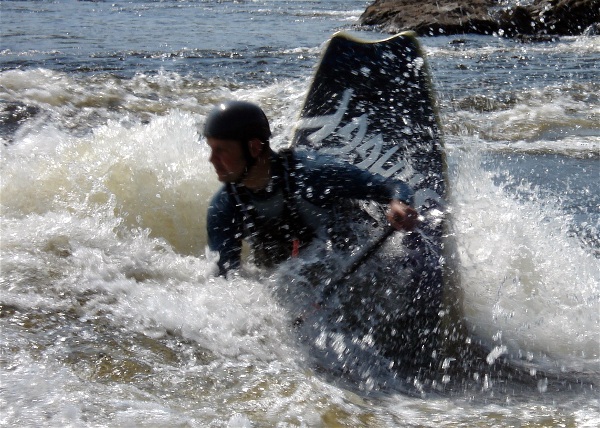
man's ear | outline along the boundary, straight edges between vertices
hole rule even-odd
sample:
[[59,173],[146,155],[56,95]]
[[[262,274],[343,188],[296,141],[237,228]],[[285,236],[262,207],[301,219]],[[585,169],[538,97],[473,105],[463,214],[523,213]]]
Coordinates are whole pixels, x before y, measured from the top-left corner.
[[264,143],[259,139],[256,138],[249,140],[248,145],[250,155],[254,158],[257,158],[262,153],[264,148]]

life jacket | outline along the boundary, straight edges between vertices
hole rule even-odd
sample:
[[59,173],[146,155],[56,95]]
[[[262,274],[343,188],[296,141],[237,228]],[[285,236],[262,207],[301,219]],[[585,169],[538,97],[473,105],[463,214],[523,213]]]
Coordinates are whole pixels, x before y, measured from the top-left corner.
[[279,162],[274,162],[272,173],[281,177],[280,187],[283,198],[283,208],[281,216],[275,219],[269,218],[259,218],[254,207],[251,202],[251,196],[248,189],[231,183],[227,184],[227,191],[234,200],[239,214],[235,216],[243,222],[245,238],[249,241],[255,264],[268,268],[298,255],[300,250],[313,240],[316,231],[306,225],[299,214],[297,203],[298,191],[296,184],[296,175],[293,154],[289,149],[279,152]]

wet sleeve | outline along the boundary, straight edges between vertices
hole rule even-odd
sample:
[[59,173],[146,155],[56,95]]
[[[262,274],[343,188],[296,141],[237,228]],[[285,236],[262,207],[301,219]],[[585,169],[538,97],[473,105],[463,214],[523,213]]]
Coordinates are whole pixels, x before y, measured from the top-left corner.
[[325,155],[317,155],[313,157],[307,157],[301,163],[300,170],[303,177],[300,181],[304,182],[303,189],[304,197],[317,204],[323,204],[334,203],[336,198],[343,198],[363,200],[370,200],[384,204],[389,203],[393,198],[410,205],[413,203],[414,192],[410,186],[402,181],[394,179],[387,179],[380,175],[362,169],[356,166]]
[[211,202],[207,214],[207,233],[209,250],[218,252],[219,256],[218,264],[219,270],[219,275],[225,276],[228,271],[239,268],[240,264],[242,243],[242,223],[237,221],[235,207],[224,186],[220,191],[216,193]]

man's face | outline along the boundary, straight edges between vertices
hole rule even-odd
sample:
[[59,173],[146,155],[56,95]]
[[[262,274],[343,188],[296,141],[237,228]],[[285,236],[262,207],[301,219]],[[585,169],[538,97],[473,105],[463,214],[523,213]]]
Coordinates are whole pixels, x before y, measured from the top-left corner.
[[210,161],[214,167],[220,181],[225,183],[228,182],[235,182],[243,176],[246,165],[246,160],[239,141],[229,140],[225,140],[214,138],[207,138],[207,143],[211,149]]

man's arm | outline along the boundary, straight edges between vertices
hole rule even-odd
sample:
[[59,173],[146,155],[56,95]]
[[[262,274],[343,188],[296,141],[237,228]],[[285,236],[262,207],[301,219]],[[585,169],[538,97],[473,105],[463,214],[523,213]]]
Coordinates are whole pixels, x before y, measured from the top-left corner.
[[372,173],[350,164],[329,156],[305,152],[298,156],[302,164],[297,168],[303,176],[299,181],[306,183],[302,191],[302,196],[311,202],[318,205],[332,204],[341,198],[364,200],[371,200],[383,204],[389,204],[389,209],[387,215],[388,220],[393,227],[399,230],[411,230],[418,224],[418,213],[412,206],[414,192],[411,187],[399,180],[387,179],[380,175]]
[[243,226],[235,214],[235,208],[224,186],[213,198],[207,212],[207,231],[209,250],[219,252],[219,259],[218,263],[219,271],[219,275],[224,276],[231,270],[238,269],[240,265],[242,242],[242,232]]

